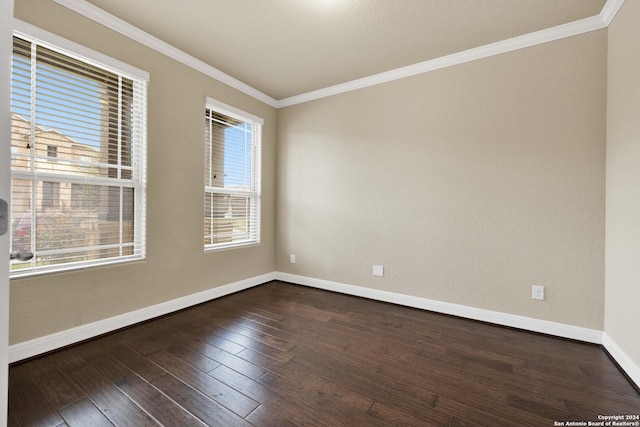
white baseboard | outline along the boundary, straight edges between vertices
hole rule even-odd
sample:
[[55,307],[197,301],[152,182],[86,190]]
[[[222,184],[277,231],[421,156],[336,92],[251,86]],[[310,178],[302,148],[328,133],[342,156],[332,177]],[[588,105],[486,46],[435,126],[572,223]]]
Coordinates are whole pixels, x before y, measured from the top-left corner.
[[608,351],[611,356],[625,372],[631,380],[635,383],[637,387],[640,387],[640,366],[633,361],[613,340],[606,332],[603,335],[603,347]]
[[602,344],[603,331],[521,316],[488,310],[401,294],[345,284],[326,280],[318,279],[286,273],[276,272],[276,279],[288,282],[386,302],[422,309],[515,328],[598,344]]
[[272,272],[226,285],[176,299],[131,312],[87,324],[31,340],[9,346],[9,364],[32,357],[110,332],[186,308],[246,289],[275,280],[275,273]]
[[296,284],[417,308],[505,326],[603,345],[609,353],[636,385],[640,385],[640,367],[607,334],[597,330],[472,307],[346,284],[337,282],[280,272],[272,272],[176,299],[120,315],[9,346],[8,361],[12,363],[32,357],[110,332],[224,296],[275,280],[279,280]]
[[378,290],[320,279],[280,272],[275,272],[275,279],[296,284],[342,293],[395,304],[447,314],[540,333],[602,345],[635,384],[640,387],[640,367],[603,331],[505,313],[417,297],[385,291]]

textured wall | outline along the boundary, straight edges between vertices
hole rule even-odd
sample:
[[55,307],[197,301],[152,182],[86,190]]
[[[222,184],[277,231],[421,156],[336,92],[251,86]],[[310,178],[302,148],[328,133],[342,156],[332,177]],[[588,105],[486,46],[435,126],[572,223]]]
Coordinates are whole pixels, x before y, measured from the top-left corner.
[[[11,284],[11,320],[10,341],[15,343],[63,330],[269,272],[274,271],[275,110],[210,78],[145,47],[48,0],[17,0],[15,7],[15,17],[150,72],[150,83],[148,89],[148,160],[147,259],[142,262],[13,280]],[[204,102],[207,95],[264,118],[263,147],[262,245],[256,247],[203,253]]]
[[607,156],[606,263],[605,333],[640,367],[640,335],[637,328],[640,323],[640,94],[640,52],[637,47],[640,36],[640,2],[626,0],[609,28],[608,39],[608,64]]
[[[263,104],[47,0],[17,0],[15,15],[23,20],[150,72],[149,121],[147,261],[16,280],[11,283],[11,343],[16,343],[276,270],[597,329],[604,328],[604,189],[607,31],[599,31],[276,111]],[[207,253],[202,251],[202,108],[207,95],[264,117],[262,244],[258,247]],[[547,301],[531,301],[529,292],[533,283],[547,286]],[[385,265],[385,278],[371,277],[373,263]],[[297,254],[297,264],[289,265],[289,253]]]
[[[278,116],[276,223],[277,267],[279,271],[597,329],[603,329],[606,72],[606,31],[602,30],[280,110]],[[531,300],[531,285],[546,285],[546,301]],[[385,278],[371,277],[372,264],[385,266]],[[289,264],[290,253],[297,254],[297,264]]]

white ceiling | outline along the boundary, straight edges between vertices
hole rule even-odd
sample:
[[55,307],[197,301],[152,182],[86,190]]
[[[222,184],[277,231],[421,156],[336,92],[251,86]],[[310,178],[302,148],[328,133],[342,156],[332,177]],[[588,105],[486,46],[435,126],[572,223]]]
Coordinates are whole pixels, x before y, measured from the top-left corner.
[[601,14],[606,0],[248,0],[88,0],[88,2],[275,99],[282,99],[396,69],[473,48]]

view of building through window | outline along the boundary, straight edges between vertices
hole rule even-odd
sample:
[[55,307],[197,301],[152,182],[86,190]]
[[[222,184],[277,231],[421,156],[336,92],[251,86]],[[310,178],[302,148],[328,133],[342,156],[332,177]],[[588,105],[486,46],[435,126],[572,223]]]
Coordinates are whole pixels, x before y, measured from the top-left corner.
[[20,37],[14,37],[12,80],[12,213],[11,251],[29,250],[36,255],[28,262],[12,262],[12,274],[16,275],[59,268],[142,255],[143,247],[139,209],[144,202],[143,173],[144,116],[138,111],[144,103],[145,83],[96,66]]
[[205,197],[204,240],[205,248],[227,247],[259,242],[260,236],[260,188],[259,163],[261,123],[228,114],[221,110],[212,107],[205,110]]

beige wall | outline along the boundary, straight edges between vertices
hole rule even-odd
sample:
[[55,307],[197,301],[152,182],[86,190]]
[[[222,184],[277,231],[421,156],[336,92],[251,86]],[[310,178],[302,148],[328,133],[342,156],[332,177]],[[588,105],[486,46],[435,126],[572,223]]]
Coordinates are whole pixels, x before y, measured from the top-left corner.
[[607,165],[606,184],[607,191],[606,204],[606,265],[605,332],[639,368],[640,366],[640,334],[637,329],[640,324],[640,52],[637,47],[640,36],[640,2],[626,0],[609,28],[608,44]]
[[[148,89],[148,154],[147,259],[142,262],[15,280],[11,280],[11,343],[17,343],[194,293],[273,271],[275,264],[274,252],[275,110],[270,107],[60,6],[49,0],[16,0],[15,17],[147,71],[151,79]],[[262,245],[256,247],[203,253],[203,234],[204,103],[207,95],[264,118],[263,151]]]
[[[602,30],[381,85],[278,110],[276,228],[278,271],[603,330],[606,71],[607,34]],[[531,300],[531,285],[544,285],[547,293],[545,302]],[[373,263],[385,266],[385,278],[371,277]],[[297,255],[296,265],[288,263],[291,252]]]
[[[149,99],[147,261],[11,281],[11,343],[20,342],[275,270],[596,329],[604,328],[604,243],[606,74],[607,38],[606,29],[284,109],[278,111],[47,0],[17,0],[16,17],[150,72]],[[207,253],[202,250],[203,107],[207,95],[265,118],[263,141],[263,193],[262,244],[258,247]],[[531,284],[546,285],[546,301],[530,299]],[[371,277],[373,263],[385,265],[385,278]],[[289,264],[290,253],[297,254],[297,264]]]

